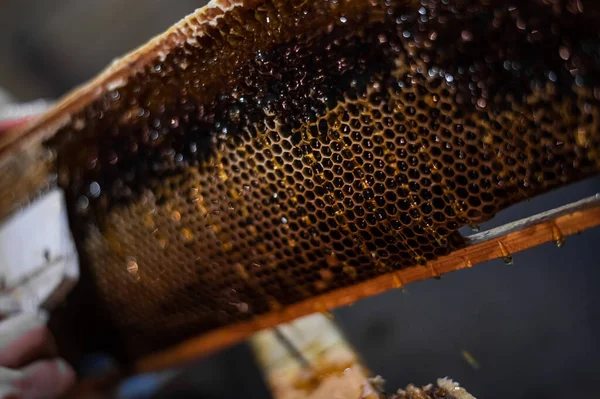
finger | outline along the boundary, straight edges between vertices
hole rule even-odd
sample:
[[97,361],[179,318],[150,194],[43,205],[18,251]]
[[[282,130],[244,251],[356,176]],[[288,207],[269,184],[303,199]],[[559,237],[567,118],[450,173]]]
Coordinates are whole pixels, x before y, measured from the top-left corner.
[[75,383],[75,373],[65,360],[60,359],[44,360],[35,362],[28,366],[20,370],[23,374],[22,378],[13,381],[13,385],[20,394],[23,399],[53,399],[63,397],[71,390]]
[[36,327],[45,325],[47,320],[47,316],[45,312],[23,312],[2,320],[0,323],[0,350],[5,347],[11,342],[26,332]]
[[0,365],[13,368],[22,366],[37,358],[51,356],[56,352],[56,349],[53,338],[49,331],[45,325],[45,319],[38,314],[32,313],[24,313],[0,322]]
[[24,374],[23,372],[9,369],[8,368],[0,367],[0,399],[22,399],[21,393],[20,389],[15,386],[15,382],[23,378]]
[[22,118],[10,120],[0,120],[0,134],[3,133],[24,123],[31,119],[31,117],[24,117],[26,118]]

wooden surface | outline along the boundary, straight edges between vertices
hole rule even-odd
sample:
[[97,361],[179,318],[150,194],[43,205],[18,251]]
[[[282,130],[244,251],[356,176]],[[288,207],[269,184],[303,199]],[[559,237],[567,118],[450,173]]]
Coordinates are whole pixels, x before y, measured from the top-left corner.
[[271,392],[273,399],[321,399],[344,398],[378,399],[376,392],[368,380],[369,372],[359,361],[357,354],[345,339],[334,321],[323,315],[316,313],[254,334],[250,341],[258,365]]
[[504,258],[511,254],[551,241],[557,242],[572,234],[600,225],[600,205],[588,203],[581,209],[566,213],[564,209],[541,218],[534,217],[532,223],[524,223],[519,230],[508,229],[504,235],[488,235],[489,239],[479,241],[429,263],[426,267],[418,266],[412,267],[393,273],[388,273],[354,285],[323,294],[285,308],[279,312],[273,312],[259,316],[253,320],[228,326],[185,341],[176,346],[141,359],[135,366],[135,372],[147,372],[179,365],[241,341],[257,331],[315,312],[323,312],[329,309],[350,304],[360,299],[400,287],[410,282],[438,276],[446,273],[465,268],[493,259]]

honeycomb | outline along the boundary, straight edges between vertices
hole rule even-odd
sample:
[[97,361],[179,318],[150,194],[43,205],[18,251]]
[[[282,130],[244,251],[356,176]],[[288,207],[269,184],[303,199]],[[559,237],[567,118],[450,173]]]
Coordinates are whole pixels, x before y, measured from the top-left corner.
[[387,395],[384,397],[391,399],[474,399],[474,397],[456,383],[455,383],[448,379],[439,379],[437,385],[429,384],[422,387],[418,387],[412,384],[407,386],[406,389],[401,389],[395,394],[391,395]]
[[191,336],[284,308],[288,305],[395,270],[426,263],[466,244],[457,229],[489,220],[499,210],[553,188],[598,173],[600,166],[600,98],[599,71],[600,43],[593,5],[587,14],[580,2],[532,2],[516,5],[501,1],[455,1],[332,0],[319,2],[263,0],[231,8],[200,34],[180,43],[83,108],[45,144],[56,153],[58,182],[67,192],[71,222],[83,265],[112,324],[112,332],[122,346],[120,352],[133,359]]

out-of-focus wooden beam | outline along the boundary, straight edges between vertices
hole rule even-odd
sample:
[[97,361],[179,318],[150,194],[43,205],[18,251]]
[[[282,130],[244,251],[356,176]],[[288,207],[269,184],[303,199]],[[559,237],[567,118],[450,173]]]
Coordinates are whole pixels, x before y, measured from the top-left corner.
[[265,330],[253,335],[250,341],[253,351],[274,399],[312,399],[353,398],[376,399],[380,396],[369,380],[369,372],[360,362],[357,355],[344,338],[333,321],[323,315],[317,313],[300,318],[289,323],[282,324],[272,329]]

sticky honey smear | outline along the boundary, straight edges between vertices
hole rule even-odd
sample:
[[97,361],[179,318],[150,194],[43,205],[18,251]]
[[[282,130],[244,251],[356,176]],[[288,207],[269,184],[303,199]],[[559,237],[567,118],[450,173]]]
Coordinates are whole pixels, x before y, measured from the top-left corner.
[[[132,359],[197,334],[263,314],[316,295],[406,267],[424,264],[465,244],[456,229],[486,221],[503,208],[550,189],[596,174],[600,167],[598,123],[600,111],[598,9],[591,3],[569,2],[547,5],[538,0],[515,6],[502,1],[465,2],[368,0],[307,1],[257,0],[236,4],[214,3],[180,23],[149,50],[139,50],[127,74],[86,101],[69,119],[45,144],[56,156],[57,183],[67,191],[72,224],[80,251],[127,354]],[[136,260],[135,278],[131,278],[131,258]]]

